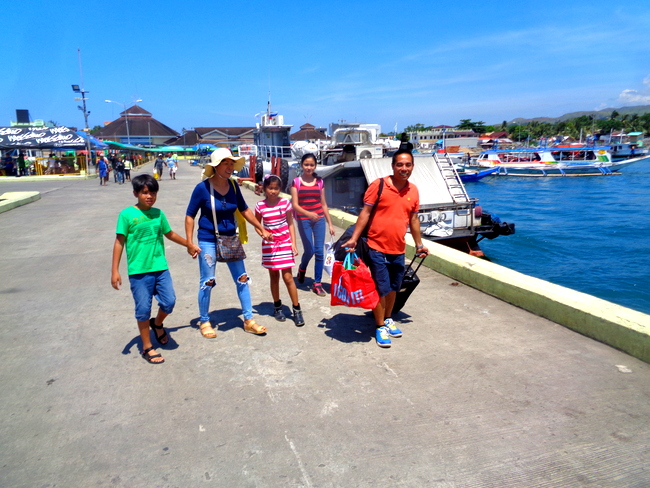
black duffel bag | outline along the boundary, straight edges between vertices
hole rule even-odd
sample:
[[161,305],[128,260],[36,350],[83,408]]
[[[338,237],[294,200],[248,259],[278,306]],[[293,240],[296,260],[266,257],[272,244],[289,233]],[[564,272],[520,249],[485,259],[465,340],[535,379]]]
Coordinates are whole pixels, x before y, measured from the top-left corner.
[[[355,250],[358,257],[367,265],[369,265],[369,257],[367,239],[368,229],[369,229],[382,193],[384,185],[384,179],[381,177],[376,200],[368,220],[368,222],[357,243]],[[351,238],[356,228],[356,223],[348,227],[335,243],[333,248],[336,261],[344,261],[345,257],[346,251],[342,246]]]

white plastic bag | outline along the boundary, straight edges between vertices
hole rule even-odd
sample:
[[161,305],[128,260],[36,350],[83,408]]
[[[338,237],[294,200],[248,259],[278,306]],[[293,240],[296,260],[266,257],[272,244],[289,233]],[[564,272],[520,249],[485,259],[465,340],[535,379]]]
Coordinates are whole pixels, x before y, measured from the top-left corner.
[[330,242],[324,244],[324,253],[325,257],[324,262],[324,269],[331,277],[332,273],[333,267],[335,261],[334,250],[334,240],[332,235]]

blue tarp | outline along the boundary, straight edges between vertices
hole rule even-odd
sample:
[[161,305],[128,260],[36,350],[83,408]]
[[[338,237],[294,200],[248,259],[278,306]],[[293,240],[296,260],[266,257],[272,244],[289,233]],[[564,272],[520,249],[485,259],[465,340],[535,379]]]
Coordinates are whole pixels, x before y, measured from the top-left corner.
[[84,140],[87,139],[90,141],[91,148],[104,149],[108,147],[108,145],[107,144],[91,135],[90,134],[86,135],[86,133],[82,131],[77,131],[77,134],[81,136]]

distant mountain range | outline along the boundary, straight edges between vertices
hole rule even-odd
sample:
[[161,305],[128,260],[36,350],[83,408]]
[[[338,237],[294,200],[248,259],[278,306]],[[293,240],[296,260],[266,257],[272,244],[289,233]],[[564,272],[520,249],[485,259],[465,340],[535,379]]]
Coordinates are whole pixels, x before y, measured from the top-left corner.
[[585,115],[587,116],[594,115],[596,119],[609,119],[612,113],[615,109],[619,114],[619,120],[621,115],[629,115],[636,114],[641,115],[650,112],[650,105],[641,105],[643,106],[638,106],[615,108],[608,108],[596,111],[583,111],[568,113],[556,118],[549,117],[521,118],[516,118],[509,122],[511,124],[517,124],[522,125],[534,121],[551,123],[551,124],[564,121]]

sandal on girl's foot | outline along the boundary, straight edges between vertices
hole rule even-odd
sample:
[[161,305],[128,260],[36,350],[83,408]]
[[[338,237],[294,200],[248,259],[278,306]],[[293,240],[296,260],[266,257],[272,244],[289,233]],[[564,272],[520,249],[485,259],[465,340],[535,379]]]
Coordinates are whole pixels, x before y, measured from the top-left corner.
[[[145,360],[151,364],[161,364],[166,360],[162,359],[162,354],[158,354],[150,355],[148,354],[149,352],[155,350],[153,349],[155,348],[151,347],[146,349],[142,352],[142,356]],[[160,362],[152,360],[157,358],[161,358]]]
[[[166,332],[163,326],[163,324],[159,325],[160,326],[155,325],[155,318],[150,318],[150,327],[154,330],[154,334],[156,338],[156,339],[161,346],[165,346],[168,342],[168,337]],[[160,335],[158,335],[158,330],[162,330],[164,332]]]
[[201,333],[204,338],[209,339],[214,339],[218,336],[217,335],[210,322],[204,322],[206,323],[201,323],[199,327]]
[[248,332],[253,334],[260,335],[266,334],[267,328],[261,325],[256,323],[254,319],[249,319],[244,321],[244,331]]

